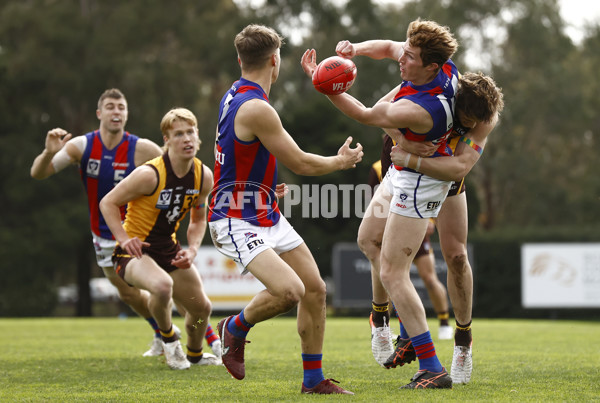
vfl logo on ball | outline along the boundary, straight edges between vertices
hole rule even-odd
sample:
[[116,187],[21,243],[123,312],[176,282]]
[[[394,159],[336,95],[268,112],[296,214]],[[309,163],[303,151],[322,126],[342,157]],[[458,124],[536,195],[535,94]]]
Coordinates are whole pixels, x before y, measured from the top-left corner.
[[220,185],[217,191],[213,191],[211,206],[209,208],[212,213],[221,218],[241,218],[255,220],[267,218],[278,209],[278,202],[273,189],[261,183],[255,182],[234,181]]
[[346,91],[352,86],[357,74],[357,70],[355,64],[350,60],[337,56],[333,56],[321,61],[313,73],[312,80],[313,84],[317,90],[325,94],[330,95],[340,94]]
[[332,86],[332,90],[336,92],[341,91],[339,92],[344,92],[352,86],[354,80],[344,83],[333,83]]

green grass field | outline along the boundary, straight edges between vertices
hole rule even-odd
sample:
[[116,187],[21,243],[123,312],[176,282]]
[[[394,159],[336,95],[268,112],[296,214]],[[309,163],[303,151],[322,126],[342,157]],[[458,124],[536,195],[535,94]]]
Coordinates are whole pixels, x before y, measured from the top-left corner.
[[[342,386],[355,392],[356,396],[317,396],[301,395],[302,367],[294,317],[282,317],[259,324],[249,334],[250,343],[246,348],[246,379],[238,381],[230,377],[224,367],[194,367],[185,371],[171,371],[161,358],[141,357],[152,337],[147,323],[135,318],[120,320],[115,318],[67,319],[0,319],[0,401],[204,401],[208,402],[225,401],[314,401],[331,400],[362,401],[562,401],[600,401],[600,322],[521,320],[474,320],[474,372],[471,384],[455,386],[453,390],[432,390],[422,391],[400,390],[418,368],[418,363],[390,370],[379,367],[371,357],[368,320],[358,318],[328,318],[323,363],[325,376],[339,380]],[[452,341],[436,341],[437,325],[431,320],[430,325],[438,353],[443,365],[450,367],[452,354]],[[182,318],[176,317],[175,323],[183,329]],[[220,317],[210,320],[215,328]]]

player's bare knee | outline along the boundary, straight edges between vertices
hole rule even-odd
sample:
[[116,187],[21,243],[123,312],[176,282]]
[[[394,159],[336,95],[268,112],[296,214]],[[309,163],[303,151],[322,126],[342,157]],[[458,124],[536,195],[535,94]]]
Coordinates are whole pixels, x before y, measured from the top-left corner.
[[468,256],[464,253],[459,253],[451,256],[448,260],[448,269],[454,273],[452,274],[460,275],[466,272],[467,270]]
[[304,296],[304,288],[296,287],[290,287],[284,291],[279,299],[280,308],[282,312],[286,312],[292,309],[297,306],[300,301]]
[[392,265],[387,261],[382,259],[381,265],[380,268],[380,278],[382,282],[382,283],[386,288],[388,283],[396,278],[394,271],[392,269]]
[[320,304],[326,301],[327,292],[326,283],[320,278],[318,282],[312,283],[308,286],[306,288],[304,299],[310,298],[310,300]]
[[139,289],[132,287],[128,287],[127,289],[123,289],[119,288],[118,290],[120,299],[126,304],[130,305],[138,303],[142,303],[144,299],[144,296]]
[[209,317],[211,312],[212,312],[212,305],[209,299],[205,298],[201,304],[199,304],[199,309],[198,314],[203,320]]
[[149,290],[152,296],[161,300],[165,300],[170,301],[172,296],[173,282],[170,277],[166,277],[160,281],[159,281],[152,285],[151,289]]
[[371,261],[372,261],[378,258],[381,252],[381,241],[375,240],[370,237],[364,237],[359,234],[357,241],[358,246],[362,253]]
[[430,288],[434,286],[436,282],[437,279],[438,278],[431,275],[422,275],[421,278],[426,288]]
[[385,288],[389,283],[389,282],[393,280],[394,277],[390,271],[391,270],[384,269],[384,267],[382,265],[380,272],[380,277],[381,281]]
[[211,303],[204,305],[198,305],[195,309],[191,310],[187,310],[186,314],[192,319],[192,323],[191,327],[187,326],[188,333],[193,330],[197,328],[199,324],[208,321],[209,319],[212,308]]

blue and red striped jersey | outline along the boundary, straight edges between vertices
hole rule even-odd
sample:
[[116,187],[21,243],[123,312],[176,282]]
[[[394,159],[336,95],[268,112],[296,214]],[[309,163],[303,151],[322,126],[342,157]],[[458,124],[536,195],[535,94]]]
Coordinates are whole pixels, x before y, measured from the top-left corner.
[[432,141],[440,145],[436,152],[432,157],[452,155],[452,151],[447,145],[448,138],[453,128],[454,99],[458,83],[459,75],[458,71],[454,63],[450,60],[442,66],[442,67],[435,78],[430,82],[426,84],[418,86],[409,81],[403,82],[399,91],[394,98],[393,103],[401,99],[406,99],[411,101],[427,110],[430,114],[433,120],[433,128],[429,131],[425,133],[417,133],[412,131],[408,128],[399,128],[406,138],[413,141]]
[[250,100],[258,99],[269,103],[268,96],[259,85],[243,78],[235,82],[222,99],[220,104],[218,128],[215,150],[214,185],[211,195],[208,217],[208,221],[216,221],[223,218],[236,218],[244,220],[254,225],[265,227],[273,226],[279,221],[280,213],[275,195],[275,189],[277,182],[277,160],[264,146],[258,138],[249,142],[243,141],[237,138],[234,127],[235,116],[241,105]]
[[[139,137],[125,132],[121,141],[117,146],[110,150],[105,147],[101,139],[100,132],[97,130],[86,134],[87,143],[80,162],[80,175],[87,194],[91,229],[94,234],[106,239],[114,239],[99,209],[99,204],[102,198],[118,183],[135,169],[135,149]],[[121,220],[125,218],[125,205],[121,209]]]

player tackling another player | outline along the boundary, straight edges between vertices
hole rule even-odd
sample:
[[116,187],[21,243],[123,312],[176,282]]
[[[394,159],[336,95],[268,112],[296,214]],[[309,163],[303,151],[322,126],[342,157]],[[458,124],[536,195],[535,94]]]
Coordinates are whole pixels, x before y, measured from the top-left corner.
[[[472,336],[471,332],[473,287],[472,270],[468,259],[467,248],[468,218],[464,178],[478,161],[481,156],[489,135],[495,127],[504,106],[502,90],[497,86],[493,79],[480,73],[467,73],[461,76],[458,85],[454,128],[449,146],[454,150],[454,157],[425,158],[421,160],[420,172],[442,180],[454,181],[446,199],[436,220],[442,251],[448,267],[448,291],[453,307],[456,323],[454,339],[455,344],[451,369],[451,376],[455,384],[467,383],[471,380],[472,366]],[[419,155],[419,150],[412,156],[406,151],[409,147],[395,146],[391,153],[392,162],[399,166],[407,165],[407,160],[423,158],[427,153]]]
[[[389,359],[389,367],[405,364],[419,357],[420,369],[406,388],[452,388],[452,379],[457,383],[468,383],[472,372],[470,327],[472,302],[472,275],[466,254],[466,200],[462,194],[462,203],[451,202],[438,222],[445,257],[449,266],[448,287],[457,322],[451,379],[435,357],[435,351],[428,332],[415,336],[414,325],[418,330],[425,312],[414,304],[415,298],[405,298],[401,301],[410,304],[409,308],[400,306],[394,291],[410,280],[403,269],[401,281],[395,281],[390,270],[395,260],[413,256],[415,248],[404,235],[419,233],[413,221],[428,216],[428,206],[435,206],[438,211],[447,194],[440,193],[421,207],[417,204],[411,215],[408,206],[412,203],[419,203],[428,197],[418,186],[413,188],[396,181],[399,176],[410,184],[411,175],[417,175],[419,182],[439,179],[448,183],[439,187],[447,192],[451,180],[462,180],[478,159],[486,138],[497,122],[497,117],[503,106],[501,93],[490,78],[482,75],[466,75],[459,85],[458,117],[460,121],[455,130],[460,133],[461,146],[456,147],[457,139],[450,146],[456,150],[456,157],[446,157],[446,140],[450,132],[439,130],[441,141],[421,135],[433,133],[429,123],[432,117],[435,130],[435,108],[426,107],[430,116],[424,115],[418,106],[425,106],[418,93],[423,90],[433,90],[438,96],[445,93],[439,88],[431,88],[431,73],[440,67],[434,51],[427,46],[434,44],[438,51],[446,47],[451,56],[456,44],[446,30],[431,22],[417,20],[409,25],[407,43],[388,41],[369,41],[357,44],[341,41],[335,51],[344,56],[366,55],[375,59],[390,58],[398,61],[404,82],[382,99],[372,108],[367,108],[349,95],[330,96],[330,100],[347,115],[363,123],[382,127],[400,146],[396,147],[395,166],[389,173],[371,202],[390,206],[391,213],[388,218],[372,225],[372,238],[367,238],[363,243],[381,246],[381,251],[370,258],[375,270],[381,261],[381,279],[386,288],[380,287],[382,301],[387,301],[387,289],[407,327],[402,329],[395,352]],[[301,63],[309,76],[314,68],[315,51],[305,52]],[[445,62],[441,70],[448,75],[454,70]],[[458,83],[454,76],[447,83],[456,88]],[[410,296],[414,288],[408,287],[403,290]],[[465,188],[459,185],[455,194],[461,194]],[[431,170],[428,162],[432,162],[438,171]],[[417,196],[414,200],[409,200],[412,190]],[[401,147],[410,150],[413,154],[402,151]],[[446,113],[446,123],[452,118]],[[474,153],[465,148],[466,143]],[[389,337],[384,343],[392,343]],[[444,108],[452,106],[450,101]],[[398,227],[397,222],[406,224]],[[388,307],[386,302],[379,305]]]

